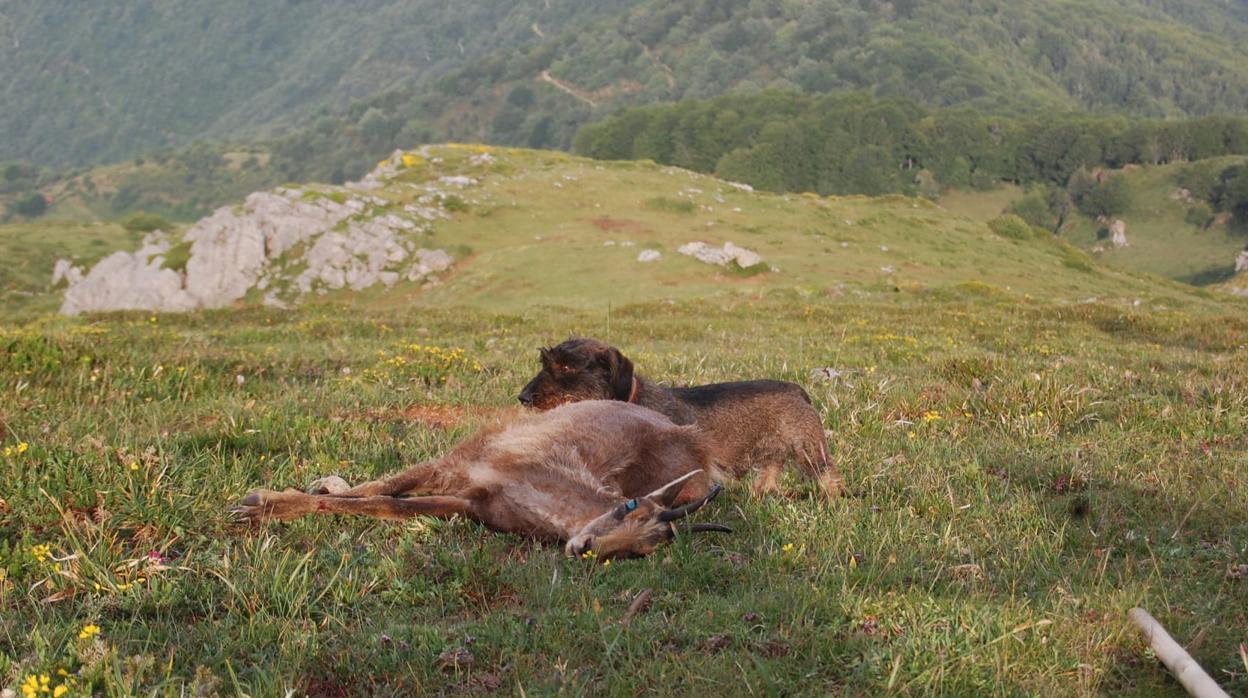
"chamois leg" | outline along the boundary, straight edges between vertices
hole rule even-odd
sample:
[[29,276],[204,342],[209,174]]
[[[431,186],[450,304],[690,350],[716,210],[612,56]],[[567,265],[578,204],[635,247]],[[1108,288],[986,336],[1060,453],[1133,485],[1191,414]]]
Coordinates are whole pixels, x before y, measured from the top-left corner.
[[325,476],[314,481],[306,488],[306,493],[314,495],[330,495],[344,497],[394,496],[422,490],[428,487],[437,469],[437,462],[417,464],[393,476],[363,483],[353,487],[342,478],[336,475]]
[[258,490],[246,496],[239,506],[231,510],[240,520],[255,522],[271,519],[288,520],[316,513],[363,515],[382,519],[401,520],[420,515],[447,518],[457,514],[471,514],[472,501],[463,498],[447,496],[414,497],[370,496],[353,497],[309,494],[291,488],[284,491]]

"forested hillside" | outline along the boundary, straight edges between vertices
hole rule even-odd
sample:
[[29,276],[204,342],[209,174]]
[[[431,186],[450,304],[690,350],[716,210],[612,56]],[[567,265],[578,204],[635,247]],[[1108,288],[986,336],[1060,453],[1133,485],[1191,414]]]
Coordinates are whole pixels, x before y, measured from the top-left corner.
[[[467,94],[497,117],[474,122],[457,117],[448,128],[476,130],[473,137],[520,143],[542,125],[542,119],[568,113],[571,106],[553,114],[519,114],[499,99],[501,85],[521,85],[546,70],[581,111],[597,114],[618,105],[715,96],[733,90],[750,91],[766,87],[822,92],[862,89],[879,96],[902,97],[932,106],[965,105],[996,113],[1033,113],[1038,110],[1088,110],[1150,116],[1183,116],[1248,109],[1248,40],[1247,9],[1243,4],[1201,0],[1180,3],[1148,0],[1110,0],[1106,2],[970,0],[815,2],[792,0],[650,0],[616,19],[539,46],[527,47],[461,68],[440,83],[454,106]],[[436,112],[442,102],[434,99],[428,106]]]
[[[368,157],[417,140],[464,140],[566,148],[579,125],[625,106],[773,87],[820,93],[855,89],[932,106],[964,105],[995,113],[1086,110],[1158,117],[1248,111],[1248,11],[1244,4],[1204,0],[1025,1],[882,0],[540,0],[447,2],[376,0],[346,4],[277,0],[192,3],[187,0],[86,3],[51,0],[0,6],[0,100],[0,160],[24,159],[54,165],[112,161],[196,139],[244,141],[279,137],[293,159],[368,151]],[[357,154],[345,174],[357,174],[367,166]],[[329,178],[320,167],[290,174]]]
[[275,131],[276,127],[306,122],[320,113],[339,113],[350,103],[390,89],[418,83],[485,54],[538,39],[534,26],[559,34],[567,25],[616,14],[637,0],[477,0],[452,4],[429,0],[359,0],[348,3],[295,0],[215,0],[209,3],[180,0],[83,3],[69,0],[0,4],[0,161],[19,159],[57,165],[107,162],[194,140],[250,140]]

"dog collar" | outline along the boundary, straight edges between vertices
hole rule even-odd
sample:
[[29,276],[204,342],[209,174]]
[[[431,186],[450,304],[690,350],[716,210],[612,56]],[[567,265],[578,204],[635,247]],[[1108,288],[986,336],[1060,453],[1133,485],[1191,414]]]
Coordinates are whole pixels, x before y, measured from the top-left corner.
[[631,390],[627,402],[630,403],[636,403],[637,396],[639,391],[639,383],[636,377],[633,377]]

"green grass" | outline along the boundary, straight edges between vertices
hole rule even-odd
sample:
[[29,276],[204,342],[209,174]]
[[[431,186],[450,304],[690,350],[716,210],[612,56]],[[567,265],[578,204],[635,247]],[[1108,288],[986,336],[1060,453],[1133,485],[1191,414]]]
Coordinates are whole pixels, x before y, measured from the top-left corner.
[[[399,695],[497,691],[527,695],[745,693],[824,695],[1183,695],[1125,620],[1132,605],[1148,607],[1232,695],[1248,691],[1248,669],[1236,654],[1248,621],[1248,580],[1227,573],[1248,562],[1248,304],[1101,267],[1071,268],[1082,253],[1045,240],[1016,241],[909,199],[819,199],[713,194],[710,179],[693,215],[644,210],[640,202],[690,187],[689,175],[638,165],[597,166],[572,159],[497,152],[517,166],[462,194],[472,209],[436,226],[434,240],[475,250],[438,287],[329,297],[289,311],[254,307],[181,315],[120,314],[72,320],[50,316],[34,302],[0,318],[0,490],[0,686],[13,688],[32,673],[102,694]],[[803,482],[787,482],[791,496],[754,501],[743,483],[732,483],[705,517],[735,526],[735,535],[678,541],[649,558],[601,567],[467,521],[392,523],[328,517],[250,527],[232,524],[226,510],[253,487],[299,486],[330,472],[360,482],[444,452],[513,400],[537,366],[535,348],[572,334],[598,336],[620,346],[649,378],[680,384],[764,376],[801,382],[815,399],[852,496],[827,502]],[[756,248],[782,271],[742,279],[668,251],[694,237]],[[626,626],[620,622],[632,598],[652,588],[655,603]],[[662,262],[636,265],[636,252],[652,241],[665,250]],[[424,346],[463,349],[463,359],[439,362]],[[809,381],[818,366],[845,372],[836,384]],[[463,648],[472,665],[449,666],[438,657]],[[80,640],[88,623],[102,632]]]
[[[372,311],[329,305],[304,309],[40,322],[5,330],[3,371],[5,446],[30,443],[28,452],[0,460],[4,480],[0,602],[0,674],[6,682],[63,668],[100,691],[166,693],[197,680],[249,694],[447,692],[493,686],[528,694],[689,690],[881,693],[1181,693],[1126,625],[1125,610],[1142,603],[1184,641],[1203,636],[1193,654],[1233,692],[1248,687],[1234,650],[1245,628],[1248,586],[1226,571],[1248,561],[1246,351],[1242,307],[1212,313],[1031,302],[969,286],[964,289],[817,300],[776,292],[750,300],[632,305],[611,312],[529,311],[524,317],[466,310]],[[447,428],[420,417],[440,405],[454,415],[507,406],[535,366],[533,347],[573,333],[610,337],[655,379],[697,382],[752,376],[798,380],[812,391],[854,496],[826,504],[793,482],[795,497],[752,501],[743,485],[732,485],[712,514],[739,529],[735,536],[681,541],[648,559],[597,569],[520,538],[489,533],[470,521],[394,524],[330,517],[254,528],[231,525],[225,509],[253,487],[299,485],[330,471],[361,481],[445,451],[481,420],[467,415]],[[410,342],[464,349],[473,362],[434,372],[389,373],[384,359]],[[654,588],[656,605],[625,628],[619,621],[632,596]],[[470,670],[443,672],[436,657],[463,646],[475,657]],[[836,366],[849,376],[839,385],[810,384],[807,371]],[[49,544],[53,560],[37,563],[29,550]],[[76,638],[89,622],[104,629],[97,640]]]
[[1003,185],[989,191],[967,191],[951,190],[942,192],[938,202],[939,206],[949,211],[972,219],[986,222],[1000,215],[1009,204],[1022,197],[1023,189],[1016,185]]

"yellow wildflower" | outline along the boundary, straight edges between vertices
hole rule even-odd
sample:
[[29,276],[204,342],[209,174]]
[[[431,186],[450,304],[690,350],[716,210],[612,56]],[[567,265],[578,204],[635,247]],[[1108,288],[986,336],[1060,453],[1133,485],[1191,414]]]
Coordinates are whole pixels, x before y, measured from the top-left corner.
[[63,684],[58,686],[53,690],[52,694],[54,698],[59,698],[69,691],[69,687]]
[[93,624],[86,624],[78,634],[78,639],[88,639],[100,633],[100,626]]
[[790,543],[787,543],[782,546],[781,551],[787,554],[790,553],[794,550],[794,544]]
[[602,563],[604,567],[606,567],[610,566],[612,561],[609,558]]
[[922,415],[922,419],[924,423],[941,420],[944,417],[937,411],[931,410],[926,412]]
[[43,562],[51,557],[50,545],[46,544],[31,546],[30,552],[35,558],[37,562]]
[[584,559],[592,559],[596,556],[593,550],[589,550],[582,553],[581,558]]
[[20,689],[25,698],[32,698],[40,693],[51,693],[50,681],[50,677],[46,675],[38,675],[30,674],[21,685]]
[[137,471],[141,468],[137,462],[131,462],[129,465],[129,469],[132,471]]
[[29,444],[25,442],[19,442],[16,448],[16,453],[19,455],[26,453],[29,448]]

